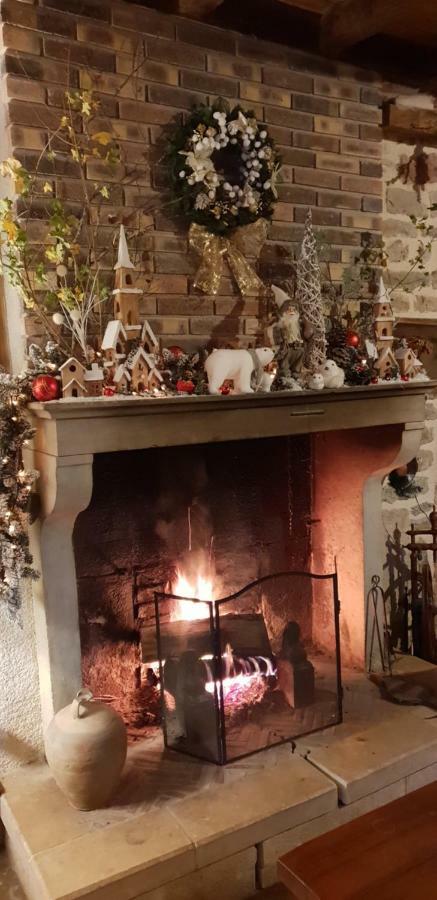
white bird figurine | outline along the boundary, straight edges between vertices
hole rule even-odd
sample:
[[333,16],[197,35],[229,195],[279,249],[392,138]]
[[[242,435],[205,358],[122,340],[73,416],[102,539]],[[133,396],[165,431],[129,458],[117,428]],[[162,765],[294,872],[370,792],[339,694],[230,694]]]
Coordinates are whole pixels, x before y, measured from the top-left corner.
[[345,377],[345,372],[336,364],[334,360],[327,359],[322,365],[319,371],[323,379],[325,388],[330,389],[335,389],[340,388],[344,385]]

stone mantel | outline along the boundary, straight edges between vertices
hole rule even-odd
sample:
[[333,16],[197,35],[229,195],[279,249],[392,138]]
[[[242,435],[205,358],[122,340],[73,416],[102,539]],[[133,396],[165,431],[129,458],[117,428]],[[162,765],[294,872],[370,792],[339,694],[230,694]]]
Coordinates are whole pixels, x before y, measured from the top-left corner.
[[[222,397],[211,396],[158,398],[121,397],[68,400],[29,404],[36,435],[26,454],[26,464],[39,470],[40,517],[32,528],[32,552],[42,577],[34,584],[34,607],[43,719],[46,726],[55,711],[69,703],[81,684],[81,655],[77,588],[73,538],[75,519],[90,504],[93,485],[93,462],[94,454],[169,446],[314,433],[315,520],[320,522],[313,536],[313,563],[315,571],[331,571],[332,560],[347,547],[347,565],[342,568],[352,573],[347,584],[343,584],[345,634],[356,634],[361,642],[359,654],[349,651],[349,660],[363,666],[365,620],[364,601],[372,573],[383,571],[384,544],[381,509],[381,488],[383,476],[395,466],[410,461],[418,452],[424,423],[426,398],[437,382],[417,382],[342,389],[336,391],[259,394]],[[333,509],[337,520],[334,528],[324,510]],[[348,478],[347,491],[341,488],[343,478]]]
[[156,398],[123,397],[64,400],[29,404],[36,421],[35,451],[59,457],[64,457],[147,448],[340,430],[397,424],[422,423],[424,419],[426,394],[435,386],[435,382],[416,382],[340,389],[333,391],[310,391],[231,396],[168,397]]

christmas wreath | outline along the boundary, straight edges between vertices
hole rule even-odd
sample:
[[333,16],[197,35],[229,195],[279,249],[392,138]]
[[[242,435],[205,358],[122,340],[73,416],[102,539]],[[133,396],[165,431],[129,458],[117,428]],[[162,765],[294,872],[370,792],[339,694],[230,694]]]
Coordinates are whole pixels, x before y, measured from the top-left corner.
[[196,223],[216,235],[225,235],[235,228],[271,217],[275,200],[277,196],[275,184],[279,168],[279,160],[273,141],[264,125],[260,125],[253,113],[237,106],[230,109],[218,100],[212,107],[204,106],[196,107],[185,123],[177,128],[170,137],[167,155],[173,199],[177,202],[179,212],[191,223]]

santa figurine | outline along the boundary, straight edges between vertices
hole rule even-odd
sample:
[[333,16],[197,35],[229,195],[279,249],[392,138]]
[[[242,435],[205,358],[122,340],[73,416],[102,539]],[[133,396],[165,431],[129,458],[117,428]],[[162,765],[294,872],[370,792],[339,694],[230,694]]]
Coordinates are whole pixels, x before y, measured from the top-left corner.
[[293,387],[302,369],[304,356],[304,339],[302,331],[299,312],[297,307],[286,292],[275,285],[272,285],[272,290],[275,300],[276,308],[274,320],[267,328],[267,336],[269,341],[276,350],[276,358],[278,365],[276,384],[281,388]]

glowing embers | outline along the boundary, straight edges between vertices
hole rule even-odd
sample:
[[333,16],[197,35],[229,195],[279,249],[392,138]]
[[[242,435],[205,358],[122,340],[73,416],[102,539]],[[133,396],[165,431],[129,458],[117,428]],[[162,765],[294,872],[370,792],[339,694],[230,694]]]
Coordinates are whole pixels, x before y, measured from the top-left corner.
[[[222,668],[223,672],[221,680],[215,682],[220,702],[221,702],[220,683],[223,691],[223,700],[230,702],[234,699],[236,703],[247,694],[253,694],[256,682],[258,686],[258,692],[264,693],[269,685],[265,682],[266,676],[275,679],[275,671],[273,662],[270,658],[261,656],[257,657],[240,658],[234,655],[231,645],[227,644],[226,649],[222,656]],[[214,680],[211,666],[213,655],[206,655],[201,657],[206,669],[208,679],[205,684],[205,688],[210,694],[214,694]]]

